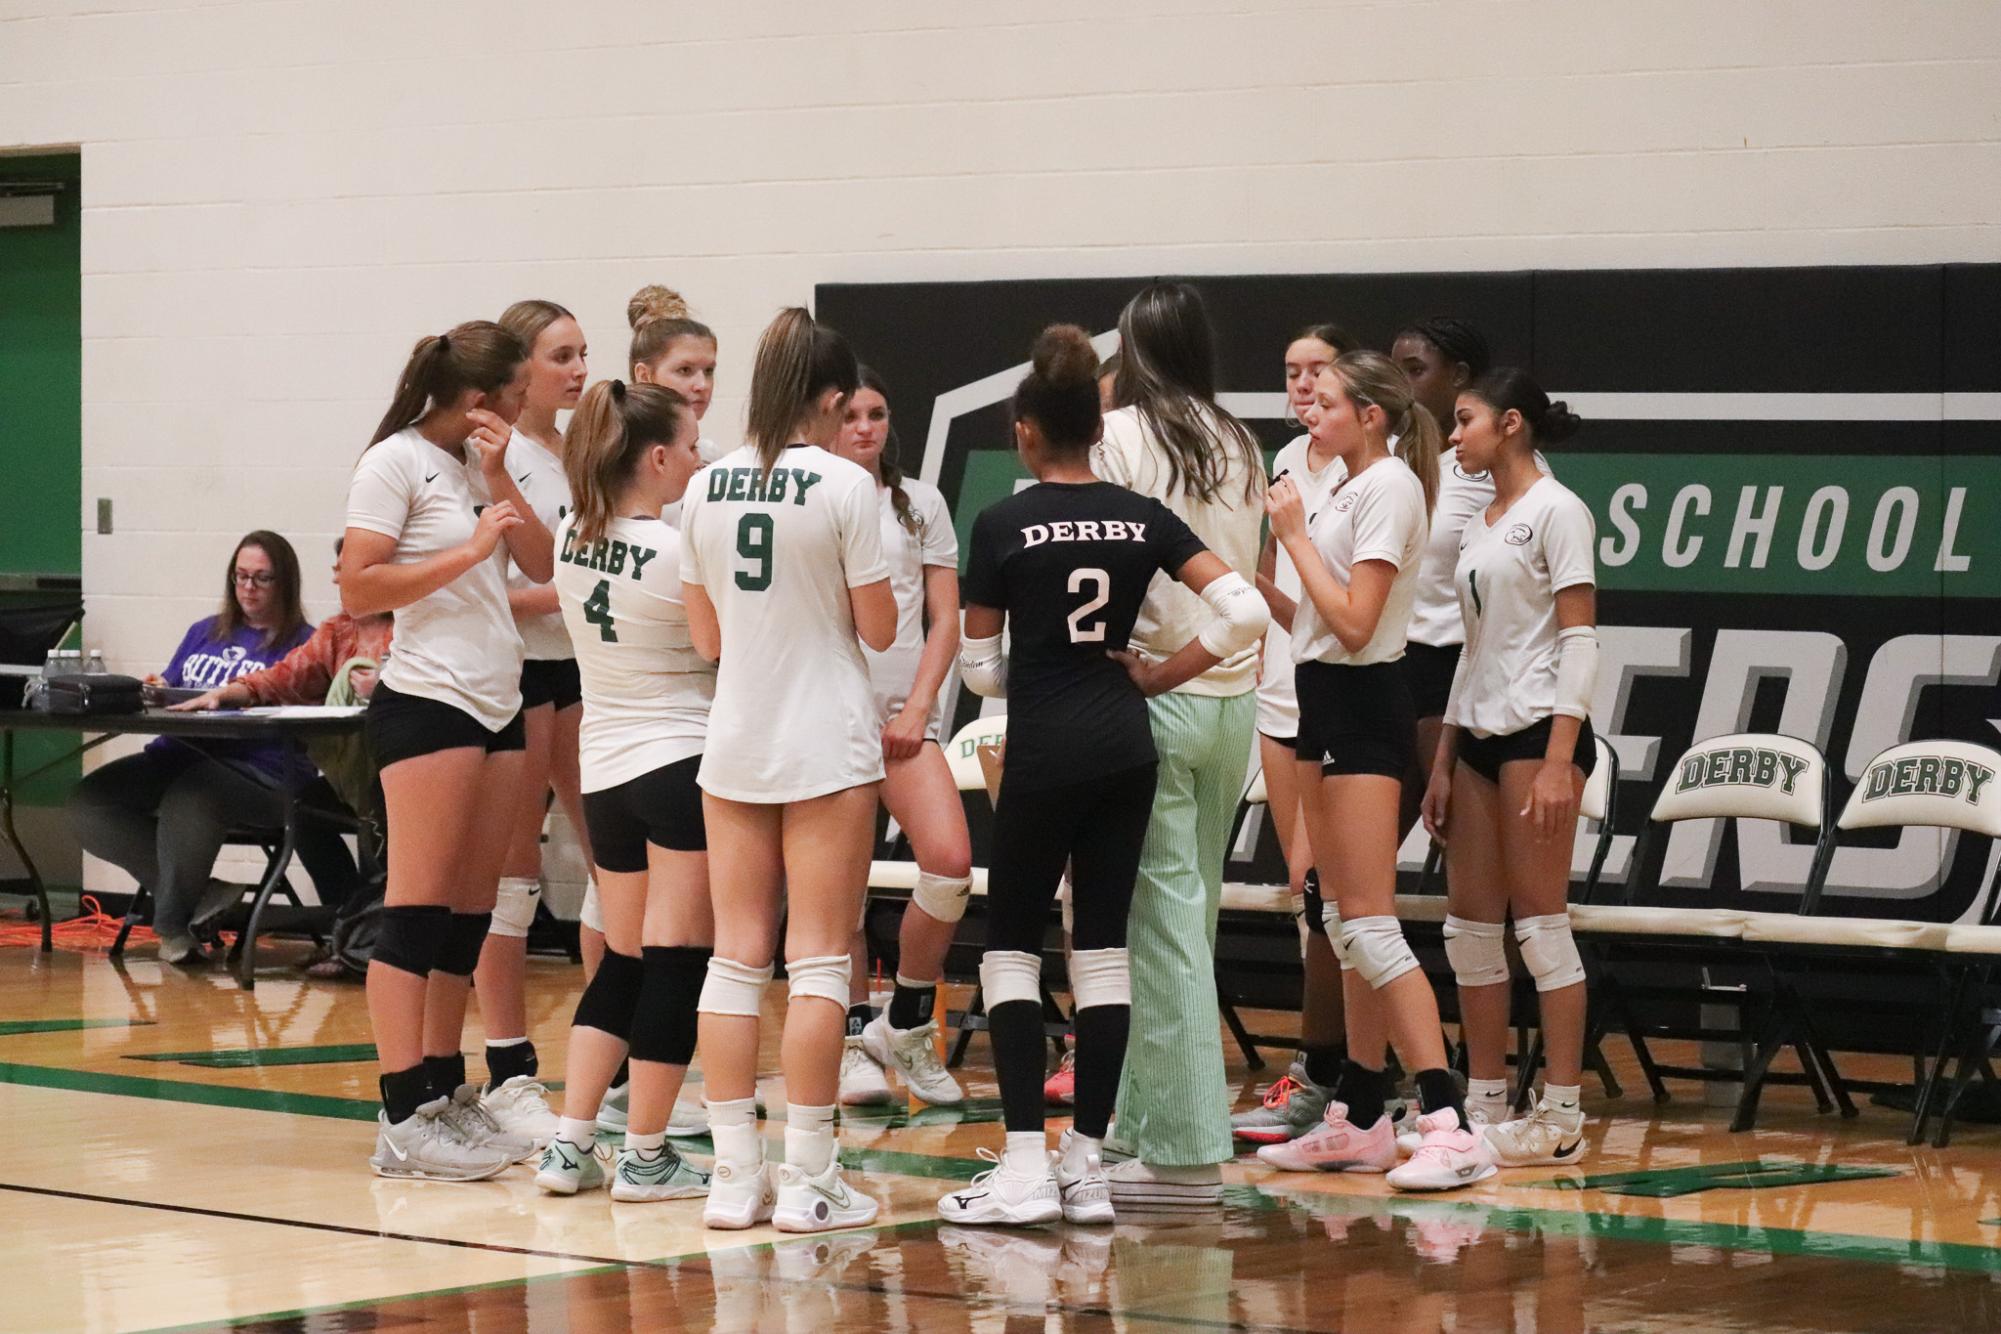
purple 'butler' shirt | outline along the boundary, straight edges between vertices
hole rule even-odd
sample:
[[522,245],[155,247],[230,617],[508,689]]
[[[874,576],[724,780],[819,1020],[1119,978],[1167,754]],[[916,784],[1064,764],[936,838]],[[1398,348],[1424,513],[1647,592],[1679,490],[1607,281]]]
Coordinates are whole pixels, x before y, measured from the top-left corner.
[[[311,636],[311,625],[303,624],[292,633],[267,646],[266,632],[243,624],[233,634],[223,635],[215,615],[191,625],[162,675],[168,686],[206,690],[218,688],[247,673],[262,670],[281,659]],[[165,755],[182,745],[191,745],[214,757],[246,765],[276,781],[283,776],[283,750],[280,746],[254,742],[158,738],[148,745],[148,752]]]

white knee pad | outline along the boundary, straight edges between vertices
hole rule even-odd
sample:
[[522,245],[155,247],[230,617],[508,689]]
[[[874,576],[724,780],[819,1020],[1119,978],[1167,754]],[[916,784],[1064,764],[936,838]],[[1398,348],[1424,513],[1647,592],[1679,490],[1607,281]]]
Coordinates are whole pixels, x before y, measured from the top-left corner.
[[1074,1008],[1079,1010],[1099,1006],[1131,1006],[1129,951],[1122,947],[1073,951],[1069,965]]
[[920,871],[912,899],[916,906],[933,918],[943,923],[956,923],[964,917],[971,890],[972,876],[948,877]]
[[698,1012],[745,1017],[759,1017],[764,992],[772,979],[774,970],[771,965],[758,968],[719,956],[712,956],[708,963],[705,979],[698,1001]]
[[1306,911],[1306,897],[1303,890],[1289,893],[1289,906],[1291,915],[1297,920],[1303,919]]
[[1338,937],[1331,931],[1330,939],[1338,938],[1344,964],[1358,973],[1373,988],[1378,989],[1420,966],[1403,935],[1400,922],[1392,915],[1379,915],[1339,922]]
[[588,880],[579,918],[580,924],[602,935],[604,930],[599,901],[599,893],[597,884],[594,878]]
[[533,923],[541,894],[539,879],[528,877],[502,877],[499,882],[497,895],[489,929],[490,935],[519,938],[526,937]]
[[989,950],[983,955],[980,965],[980,977],[984,1003],[989,1011],[1001,1004],[1016,1001],[1029,1001],[1041,1004],[1041,960],[1039,955],[1022,951]]
[[1323,931],[1333,946],[1338,959],[1344,969],[1353,970],[1353,965],[1340,946],[1343,928],[1343,923],[1337,902],[1330,898],[1323,899],[1322,914]]
[[1516,919],[1516,935],[1524,963],[1534,978],[1538,992],[1547,992],[1585,982],[1586,971],[1573,937],[1567,912],[1542,916]]
[[788,995],[791,1002],[810,997],[831,1001],[845,1009],[849,1003],[852,962],[850,954],[822,956],[787,961]]
[[1444,948],[1458,984],[1463,987],[1488,986],[1507,982],[1511,976],[1504,946],[1504,924],[1474,921],[1447,914],[1443,926]]

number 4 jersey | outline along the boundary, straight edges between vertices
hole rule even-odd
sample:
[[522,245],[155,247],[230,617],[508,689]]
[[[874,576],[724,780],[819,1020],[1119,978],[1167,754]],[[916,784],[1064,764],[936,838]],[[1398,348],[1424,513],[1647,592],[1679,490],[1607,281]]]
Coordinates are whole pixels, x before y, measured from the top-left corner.
[[574,513],[562,519],[555,533],[556,565],[554,579],[563,619],[579,665],[584,710],[580,731],[581,791],[602,791],[701,753],[715,691],[716,671],[692,646],[682,596],[679,533],[659,518],[613,519],[603,539],[589,543],[576,536]]
[[1073,783],[1147,763],[1156,758],[1144,697],[1108,651],[1126,648],[1154,573],[1173,575],[1206,547],[1186,524],[1157,500],[1109,483],[1044,482],[981,512],[973,527],[963,601],[1005,611],[1009,629],[1007,783],[1026,789]]
[[785,449],[767,474],[750,446],[736,449],[694,475],[683,503],[681,579],[704,588],[716,609],[723,643],[716,698],[699,780],[704,790],[727,800],[769,804],[806,800],[883,778],[882,725],[852,614],[848,590],[886,580],[890,573],[882,552],[876,482],[863,468],[817,447],[801,444]]

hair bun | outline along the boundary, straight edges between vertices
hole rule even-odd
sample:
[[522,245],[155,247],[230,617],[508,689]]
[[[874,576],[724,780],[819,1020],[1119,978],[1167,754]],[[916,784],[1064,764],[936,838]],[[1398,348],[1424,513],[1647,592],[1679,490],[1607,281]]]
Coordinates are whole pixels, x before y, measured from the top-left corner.
[[1560,443],[1575,434],[1582,424],[1582,419],[1573,412],[1565,401],[1560,400],[1550,403],[1536,429],[1540,441],[1552,444]]
[[1035,373],[1054,387],[1086,382],[1095,385],[1099,361],[1088,334],[1074,323],[1048,326],[1038,337],[1032,352],[1032,365]]
[[673,289],[657,284],[650,284],[639,289],[629,300],[626,313],[630,327],[636,332],[647,324],[662,319],[691,319],[691,312],[684,298]]

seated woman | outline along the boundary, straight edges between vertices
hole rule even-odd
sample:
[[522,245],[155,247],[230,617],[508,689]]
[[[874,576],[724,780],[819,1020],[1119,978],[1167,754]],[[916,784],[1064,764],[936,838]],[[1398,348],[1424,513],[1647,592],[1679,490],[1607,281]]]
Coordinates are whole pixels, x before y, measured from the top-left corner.
[[[83,849],[123,869],[153,893],[162,960],[192,966],[208,960],[191,930],[226,832],[237,827],[283,824],[282,749],[262,743],[157,738],[143,752],[102,765],[80,781],[68,804]],[[278,660],[309,637],[301,606],[299,564],[292,546],[280,534],[259,530],[240,540],[226,569],[222,611],[191,626],[158,683],[181,688],[215,688]]]
[[[170,712],[193,712],[281,705],[314,705],[342,702],[332,696],[338,684],[345,682],[344,695],[363,703],[371,694],[379,667],[389,653],[394,618],[388,613],[354,618],[343,610],[320,624],[308,640],[271,666],[250,671],[194,699],[170,706]],[[363,819],[381,824],[381,803],[372,763],[349,762],[355,747],[366,747],[359,737],[343,737],[309,745],[308,749],[338,799]],[[336,831],[309,820],[300,830],[299,858],[306,865],[322,905],[338,909],[360,882],[361,874]],[[339,586],[339,557],[344,539],[336,539],[333,583]],[[341,972],[337,964],[315,975],[336,976]]]

